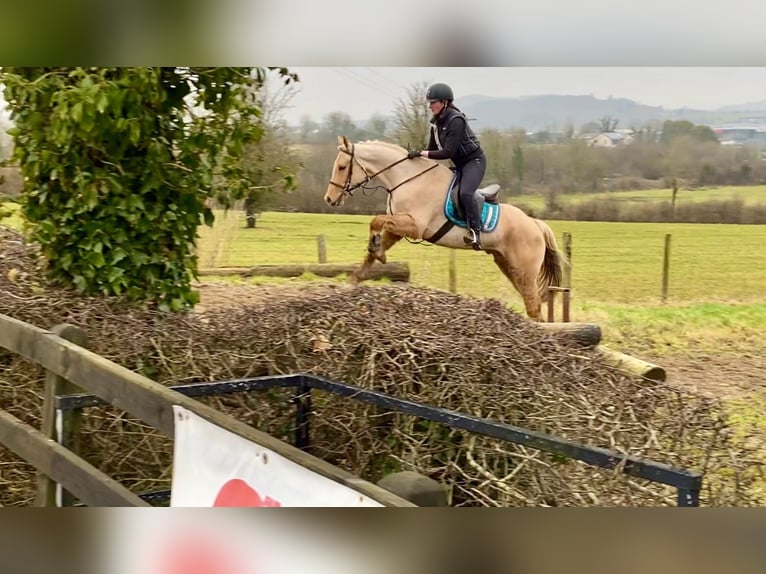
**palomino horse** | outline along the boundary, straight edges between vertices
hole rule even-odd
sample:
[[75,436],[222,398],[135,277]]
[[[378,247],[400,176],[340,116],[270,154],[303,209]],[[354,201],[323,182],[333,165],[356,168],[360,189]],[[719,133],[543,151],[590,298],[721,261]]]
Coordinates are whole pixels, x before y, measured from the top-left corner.
[[[447,195],[453,176],[452,170],[437,161],[425,158],[407,159],[407,150],[395,144],[378,141],[351,143],[343,136],[338,138],[339,145],[329,184],[324,198],[327,203],[334,206],[342,205],[345,199],[377,176],[388,191],[388,215],[377,215],[371,222],[367,256],[351,280],[357,282],[366,279],[366,274],[375,260],[386,263],[386,252],[403,237],[425,241],[453,249],[471,248],[462,241],[465,231],[445,217]],[[541,301],[550,286],[560,285],[565,257],[559,250],[553,232],[545,222],[531,217],[511,204],[497,204],[496,196],[500,186],[494,185],[478,190],[488,205],[484,222],[493,219],[488,232],[482,232],[481,240],[484,251],[492,254],[496,264],[523,298],[527,314],[532,320],[541,321]]]

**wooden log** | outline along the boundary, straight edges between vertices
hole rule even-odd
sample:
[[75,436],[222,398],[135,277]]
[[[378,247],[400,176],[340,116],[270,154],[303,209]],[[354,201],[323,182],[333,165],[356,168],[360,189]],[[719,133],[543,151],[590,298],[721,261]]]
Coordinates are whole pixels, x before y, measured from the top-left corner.
[[538,326],[544,330],[563,334],[580,344],[587,347],[595,347],[600,343],[602,334],[600,326],[596,324],[589,323],[567,322],[553,322],[549,323],[539,323]]
[[653,381],[664,382],[666,379],[666,370],[662,367],[643,360],[609,348],[599,344],[596,349],[606,362],[624,373],[641,377]]
[[[281,277],[298,277],[307,272],[323,277],[333,277],[343,274],[351,274],[358,269],[360,265],[350,264],[292,264],[290,265],[262,265],[250,267],[227,267],[203,269],[198,272],[199,276],[227,276],[238,275],[244,277],[260,276]],[[410,270],[407,262],[391,262],[385,264],[375,263],[368,272],[368,279],[380,279],[385,277],[397,282],[409,282],[410,276]]]
[[[302,451],[268,434],[192,398],[181,394],[56,335],[51,332],[0,313],[0,346],[26,358],[147,423],[169,437],[174,437],[174,418],[173,405],[182,406],[214,424],[277,453],[307,469],[362,493],[387,506],[414,507],[412,503],[323,460]],[[68,477],[56,474],[52,477],[87,503],[80,490],[75,489]],[[77,457],[61,446],[49,441],[52,448],[64,450],[66,456]]]

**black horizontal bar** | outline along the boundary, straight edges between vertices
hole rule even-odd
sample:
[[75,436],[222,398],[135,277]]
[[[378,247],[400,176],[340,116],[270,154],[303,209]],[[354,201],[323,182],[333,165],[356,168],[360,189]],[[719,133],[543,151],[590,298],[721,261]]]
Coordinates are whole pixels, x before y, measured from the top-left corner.
[[[163,502],[169,502],[171,495],[171,490],[158,490],[160,491],[155,491],[138,494],[137,496],[141,499],[150,504],[155,504]],[[72,505],[74,507],[86,507],[85,503],[79,502]]]
[[[171,386],[169,388],[187,396],[198,397],[265,389],[275,387],[288,387],[300,385],[303,379],[302,375],[289,374],[291,375],[282,375],[258,377],[225,381],[191,383]],[[62,410],[69,410],[109,404],[93,394],[74,394],[56,397],[55,408]]]
[[[298,386],[302,384],[348,398],[444,424],[448,426],[535,448],[542,451],[561,455],[603,468],[613,468],[624,463],[623,473],[691,491],[699,491],[702,484],[702,474],[677,468],[665,464],[623,455],[615,451],[575,443],[549,435],[481,418],[469,416],[460,412],[418,403],[308,374],[291,374],[224,381],[193,383],[168,387],[187,396],[206,396],[271,388]],[[65,410],[107,404],[95,395],[78,394],[57,397],[55,408]]]
[[535,448],[546,452],[563,455],[593,465],[605,468],[613,468],[624,462],[623,473],[649,480],[689,490],[700,490],[703,478],[700,473],[672,467],[664,464],[623,455],[617,452],[597,447],[583,445],[557,438],[553,436],[485,419],[466,415],[460,412],[418,403],[369,390],[311,375],[304,375],[306,384],[312,387],[381,407],[441,423],[468,431]]
[[161,490],[159,491],[155,491],[139,494],[139,497],[150,504],[162,502],[169,502],[171,495],[171,490]]

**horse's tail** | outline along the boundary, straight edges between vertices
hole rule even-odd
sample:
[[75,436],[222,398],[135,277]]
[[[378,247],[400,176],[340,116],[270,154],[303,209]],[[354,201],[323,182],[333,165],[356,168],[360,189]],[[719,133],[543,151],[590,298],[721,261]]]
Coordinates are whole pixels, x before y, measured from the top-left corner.
[[538,284],[540,297],[544,299],[547,297],[548,286],[561,286],[564,268],[568,263],[565,254],[559,250],[555,236],[550,227],[543,221],[538,219],[534,219],[543,234],[545,241],[545,254],[538,278]]

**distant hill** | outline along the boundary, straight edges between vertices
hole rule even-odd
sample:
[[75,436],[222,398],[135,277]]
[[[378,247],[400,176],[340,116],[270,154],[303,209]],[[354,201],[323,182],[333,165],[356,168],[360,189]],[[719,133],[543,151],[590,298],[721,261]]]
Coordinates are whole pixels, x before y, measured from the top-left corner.
[[589,122],[596,121],[605,116],[619,119],[620,127],[627,127],[636,122],[644,123],[650,120],[659,118],[667,113],[662,108],[644,105],[622,98],[599,99],[588,95],[541,95],[521,98],[490,98],[464,104],[460,102],[461,108],[470,118],[474,118],[471,126],[479,130],[487,128],[504,129],[522,127],[529,131],[548,130],[562,130],[570,123],[577,127]]
[[[523,126],[527,131],[552,130],[563,130],[570,122],[577,128],[589,122],[597,122],[605,116],[618,119],[620,127],[640,126],[652,121],[687,119],[695,123],[715,124],[729,122],[735,122],[739,119],[753,121],[753,111],[759,111],[754,105],[732,106],[728,109],[722,108],[714,111],[698,110],[688,108],[672,109],[642,104],[626,98],[614,98],[600,99],[590,95],[542,95],[522,98],[493,98],[469,99],[461,108],[473,121],[472,126],[479,130],[487,128],[504,129]],[[766,102],[763,102],[764,120],[766,124]]]
[[[497,97],[476,94],[462,97],[456,102],[471,120],[471,125],[476,131],[490,128],[504,130],[521,127],[528,131],[563,131],[570,123],[577,129],[588,122],[596,122],[606,116],[619,120],[618,128],[640,127],[651,121],[677,120],[685,119],[695,123],[712,125],[744,123],[766,125],[766,101],[724,106],[714,111],[686,108],[670,109],[642,104],[626,98],[598,98],[591,95],[541,95],[515,98]],[[362,119],[356,125],[363,126],[368,122]]]
[[761,101],[734,105],[729,105],[720,107],[719,110],[724,111],[734,111],[751,112],[755,111],[762,112],[766,111],[766,99]]

